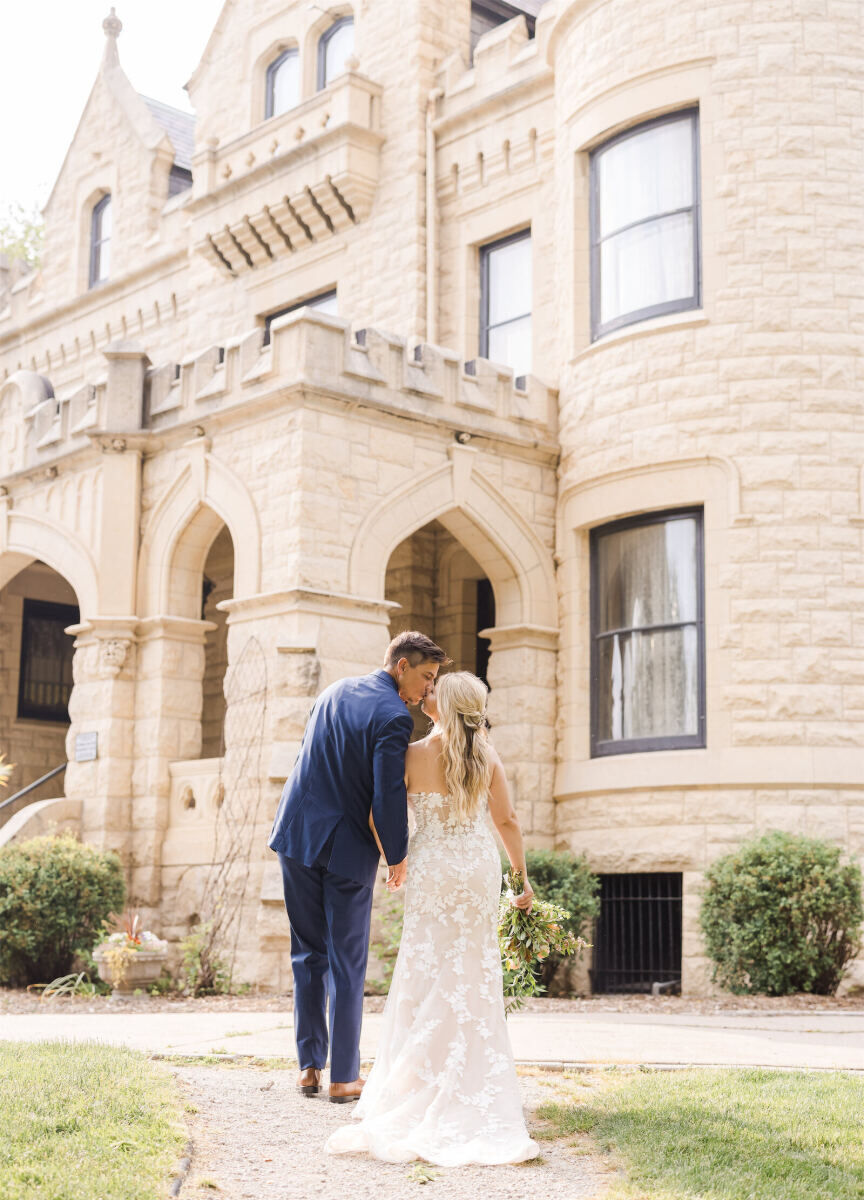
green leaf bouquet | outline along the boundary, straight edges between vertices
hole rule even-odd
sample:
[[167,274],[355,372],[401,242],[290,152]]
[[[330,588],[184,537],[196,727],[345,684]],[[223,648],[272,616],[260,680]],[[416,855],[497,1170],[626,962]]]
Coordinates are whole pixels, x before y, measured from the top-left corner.
[[504,972],[504,995],[508,1013],[521,1008],[527,998],[541,994],[545,989],[535,974],[534,965],[544,960],[552,951],[564,957],[580,954],[591,945],[585,939],[570,932],[565,926],[570,916],[567,910],[551,902],[534,898],[531,913],[512,904],[513,899],[523,891],[524,883],[522,872],[511,869],[504,876],[505,889],[500,900],[498,934]]

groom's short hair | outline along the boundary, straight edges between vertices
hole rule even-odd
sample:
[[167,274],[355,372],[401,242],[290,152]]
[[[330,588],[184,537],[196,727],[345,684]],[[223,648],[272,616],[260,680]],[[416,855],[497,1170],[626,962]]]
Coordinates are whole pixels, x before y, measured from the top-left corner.
[[411,667],[416,667],[419,663],[427,661],[446,665],[451,662],[444,651],[428,637],[419,631],[405,631],[398,634],[390,643],[385,658],[385,666],[394,667],[401,658],[406,658]]

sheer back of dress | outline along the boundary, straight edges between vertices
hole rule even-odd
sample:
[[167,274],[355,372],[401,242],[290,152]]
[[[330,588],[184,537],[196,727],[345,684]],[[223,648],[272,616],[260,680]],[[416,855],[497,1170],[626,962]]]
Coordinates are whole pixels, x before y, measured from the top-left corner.
[[439,834],[443,836],[468,833],[477,829],[478,825],[485,824],[487,806],[484,802],[479,805],[473,817],[467,820],[460,820],[451,810],[450,800],[448,796],[436,791],[408,792],[408,797],[415,819],[415,833],[426,836]]

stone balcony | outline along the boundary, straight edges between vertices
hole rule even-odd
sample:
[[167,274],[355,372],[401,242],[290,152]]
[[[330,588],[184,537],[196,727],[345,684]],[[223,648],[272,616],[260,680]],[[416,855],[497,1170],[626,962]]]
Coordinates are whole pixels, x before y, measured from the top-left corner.
[[274,402],[300,404],[316,394],[346,405],[368,407],[459,433],[466,440],[475,434],[538,447],[556,455],[557,392],[532,375],[515,377],[510,368],[479,358],[466,363],[453,351],[372,328],[357,328],[344,319],[306,307],[272,322],[269,344],[264,345],[263,327],[203,348],[177,362],[151,364],[143,345],[119,341],[106,349],[100,371],[56,394],[50,379],[29,369],[14,373],[0,387],[0,483],[10,483],[17,475],[54,477],[67,457],[89,448],[155,450],[170,430],[202,424],[241,422],[256,409]]
[[233,413],[238,406],[267,402],[277,389],[282,404],[293,394],[317,393],[459,430],[520,441],[553,442],[557,420],[557,393],[532,375],[515,378],[511,369],[479,358],[465,364],[451,349],[408,340],[374,328],[355,329],[343,319],[305,307],[272,323],[269,344],[264,345],[262,328],[201,350],[180,362],[159,365],[148,371],[144,426],[154,434],[178,424],[199,422],[220,413]]
[[189,207],[193,246],[220,271],[235,277],[267,265],[278,258],[288,257],[361,221],[369,212],[378,183],[380,147],[384,139],[380,129],[380,86],[363,76],[349,71],[311,99],[269,120],[229,143],[204,146],[193,158],[194,194]]

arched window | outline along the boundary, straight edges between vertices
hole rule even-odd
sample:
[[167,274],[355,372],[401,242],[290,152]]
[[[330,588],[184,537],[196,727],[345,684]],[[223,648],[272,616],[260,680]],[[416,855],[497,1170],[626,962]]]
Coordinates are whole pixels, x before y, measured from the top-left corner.
[[110,193],[103,196],[93,208],[91,220],[89,286],[92,287],[108,278],[110,267],[110,245],[112,221],[111,210],[111,198]]
[[338,20],[326,30],[319,40],[318,49],[318,90],[323,89],[336,77],[344,72],[347,58],[354,53],[354,17],[347,16]]
[[300,96],[299,79],[299,58],[297,49],[293,48],[284,51],[268,66],[266,74],[266,88],[265,119],[284,113],[298,104]]

